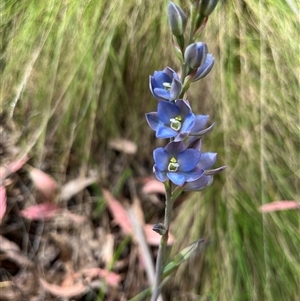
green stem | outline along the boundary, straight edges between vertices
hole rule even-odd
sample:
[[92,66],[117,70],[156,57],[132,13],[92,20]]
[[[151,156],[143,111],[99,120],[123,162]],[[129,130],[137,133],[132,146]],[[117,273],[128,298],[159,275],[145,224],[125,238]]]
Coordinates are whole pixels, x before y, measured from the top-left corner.
[[[195,7],[191,6],[191,24],[190,31],[188,37],[187,44],[185,45],[189,45],[193,43],[194,41],[194,36],[196,29],[197,16],[198,9],[199,3],[195,3],[194,5],[196,5]],[[186,77],[189,73],[190,71],[185,64],[184,59],[183,62],[181,64],[181,82],[184,83]],[[180,98],[183,98],[185,93],[188,88],[188,87],[185,89],[183,89],[182,94],[181,92]]]
[[157,258],[156,263],[156,270],[155,279],[151,301],[156,301],[159,295],[160,291],[159,287],[161,282],[161,277],[164,257],[168,240],[169,233],[169,229],[171,220],[173,204],[172,195],[172,183],[169,181],[168,185],[166,185],[166,200],[164,224],[166,231],[162,236],[161,239],[159,246]]

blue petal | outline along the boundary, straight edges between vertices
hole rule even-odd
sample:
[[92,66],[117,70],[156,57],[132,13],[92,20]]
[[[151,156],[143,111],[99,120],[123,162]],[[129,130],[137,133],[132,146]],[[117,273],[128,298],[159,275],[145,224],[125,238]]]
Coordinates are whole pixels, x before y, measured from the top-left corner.
[[202,153],[201,156],[200,161],[199,159],[198,167],[205,170],[211,168],[214,164],[216,161],[217,157],[217,153],[207,152],[206,153]]
[[156,71],[153,76],[161,88],[162,86],[163,88],[163,83],[171,83],[172,79],[172,78],[168,76],[165,72],[160,71]]
[[161,88],[154,88],[153,91],[153,95],[157,98],[164,100],[169,100],[169,95],[170,95],[169,91],[165,90],[167,89]]
[[212,55],[213,54],[207,54],[205,62],[198,68],[196,73],[193,79],[193,81],[196,81],[203,78],[210,72],[213,67],[214,63],[214,59]]
[[170,119],[180,115],[180,110],[177,106],[177,105],[171,102],[160,101],[158,104],[157,111],[158,116],[161,121],[165,124],[169,125],[170,123]]
[[183,141],[184,139],[188,137],[189,133],[190,132],[185,132],[183,133],[182,132],[178,133],[179,134],[175,137],[174,141],[176,142],[179,141]]
[[165,148],[168,152],[170,157],[177,157],[178,153],[183,152],[186,148],[185,144],[181,141],[177,141],[179,142],[171,142],[167,144]]
[[168,178],[166,172],[158,170],[156,166],[157,165],[154,165],[153,170],[154,173],[157,179],[162,182],[166,181]]
[[200,168],[198,166],[191,171],[187,172],[183,172],[184,176],[185,174],[186,182],[191,182],[196,180],[201,177],[204,173],[204,170]]
[[185,176],[182,174],[175,172],[167,172],[167,175],[170,180],[176,185],[181,186],[185,183]]
[[194,125],[195,120],[195,116],[194,114],[190,114],[188,115],[187,115],[184,121],[181,129],[179,130],[182,132],[186,132],[190,133],[190,132]]
[[170,83],[172,78],[173,80],[173,78],[179,80],[178,74],[172,69],[170,67],[166,67],[163,71],[165,73],[170,77],[170,81],[169,81]]
[[199,115],[195,116],[195,122],[193,128],[191,129],[191,133],[196,133],[200,131],[204,128],[208,121],[209,117],[209,115]]
[[180,81],[174,78],[171,85],[170,94],[170,101],[174,100],[178,98],[182,90],[182,85]]
[[185,184],[184,187],[184,191],[191,191],[202,190],[211,185],[213,181],[213,177],[212,176],[208,176],[202,175],[198,180],[191,182]]
[[180,109],[181,113],[181,115],[184,117],[191,113],[192,111],[190,106],[188,102],[189,101],[183,100],[178,100],[177,99],[176,104]]
[[150,81],[149,83],[151,92],[153,92],[154,89],[160,87],[160,86],[156,79],[152,76],[150,76]]
[[165,125],[161,123],[158,127],[156,131],[156,137],[162,139],[175,137],[177,134],[178,133],[174,130],[170,128],[165,126]]
[[192,148],[197,150],[201,152],[202,142],[201,138],[197,137],[191,137],[188,142],[188,148]]
[[154,87],[153,86],[153,81],[152,83],[153,79],[152,81],[152,76],[149,76],[149,88],[152,94],[154,95],[153,91]]
[[159,122],[158,114],[155,112],[150,112],[152,113],[147,113],[146,115],[146,119],[148,123],[152,130],[153,129],[155,132],[157,129],[158,125],[160,121]]
[[160,171],[164,171],[168,169],[167,168],[169,163],[169,155],[168,151],[164,148],[160,147],[161,148],[158,148],[153,151],[153,155],[156,166]]
[[199,161],[201,156],[201,153],[198,151],[194,149],[189,148],[183,152],[179,153],[177,157],[177,160],[179,164],[179,170],[185,172],[190,171],[194,168],[195,168]]
[[213,175],[217,174],[221,172],[227,168],[227,166],[221,166],[221,167],[214,169],[209,169],[205,170],[204,174],[207,175]]

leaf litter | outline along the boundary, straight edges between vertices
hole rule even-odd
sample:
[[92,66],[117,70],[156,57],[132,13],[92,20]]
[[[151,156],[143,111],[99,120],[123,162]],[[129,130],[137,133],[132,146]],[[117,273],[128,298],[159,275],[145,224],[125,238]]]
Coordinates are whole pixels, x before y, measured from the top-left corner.
[[[104,300],[128,300],[153,283],[154,259],[160,239],[160,235],[152,230],[152,224],[163,218],[163,202],[159,200],[163,189],[156,181],[148,176],[141,181],[141,175],[131,179],[131,184],[126,183],[117,196],[113,195],[113,185],[105,189],[102,180],[95,176],[74,178],[68,177],[68,181],[61,186],[49,172],[33,167],[34,158],[20,157],[18,153],[12,152],[12,157],[7,156],[5,162],[1,167],[0,208],[1,227],[0,236],[1,289],[0,300],[97,300],[98,296],[104,296]],[[134,144],[122,144],[123,152],[117,154],[121,159],[116,162],[126,161],[126,155],[135,153]],[[125,186],[134,187],[137,193],[129,193]],[[143,187],[149,182],[154,184],[153,188]],[[110,146],[118,153],[121,149],[114,145]],[[169,246],[173,245],[174,239],[170,234]],[[103,208],[95,215],[99,203]],[[157,197],[156,203],[151,201],[153,196]]]

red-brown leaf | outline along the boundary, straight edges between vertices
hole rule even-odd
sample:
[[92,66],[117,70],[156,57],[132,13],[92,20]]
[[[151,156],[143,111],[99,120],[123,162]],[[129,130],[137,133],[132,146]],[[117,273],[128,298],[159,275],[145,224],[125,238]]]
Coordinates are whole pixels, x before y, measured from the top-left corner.
[[145,194],[151,194],[156,193],[165,195],[165,187],[163,183],[153,178],[154,179],[149,179],[145,184],[142,189],[142,192]]
[[42,204],[34,205],[25,209],[20,212],[22,216],[30,220],[39,220],[50,219],[57,215],[61,209],[61,208],[56,205],[52,203],[46,203]]
[[4,186],[0,185],[0,225],[2,222],[2,220],[5,214],[7,206],[7,202],[6,191]]
[[[51,284],[44,280],[40,279],[42,286],[49,292],[53,295],[56,296],[68,298],[75,298],[81,296],[86,293],[91,289],[89,285],[93,279],[105,279],[108,285],[113,286],[118,286],[121,280],[121,276],[111,272],[105,270],[100,268],[86,268],[88,269],[83,269],[76,273],[70,276],[70,286],[65,286],[65,281],[63,285],[59,285]],[[85,286],[81,281],[83,275],[87,283]]]
[[38,190],[43,193],[44,196],[49,200],[53,198],[57,191],[58,187],[58,185],[56,181],[49,175],[39,169],[34,168],[30,168],[29,173],[30,177],[32,180],[34,184],[37,189]]
[[125,234],[131,234],[132,232],[132,225],[129,218],[125,208],[121,205],[119,201],[115,199],[111,193],[108,190],[102,189],[103,195],[105,199],[109,209],[113,216],[115,221],[122,229]]
[[53,295],[56,296],[67,298],[73,298],[78,297],[86,293],[89,289],[89,287],[84,285],[81,283],[76,283],[75,285],[68,287],[62,287],[58,285],[48,283],[48,282],[42,279],[40,279],[40,281],[43,287],[49,292]]
[[108,285],[113,286],[118,286],[121,280],[121,276],[117,274],[97,267],[98,268],[90,268],[84,269],[80,271],[80,274],[84,274],[84,275],[87,279],[89,283],[91,280],[96,278],[105,279]]
[[23,167],[24,164],[28,161],[28,157],[26,155],[25,157],[17,160],[11,163],[6,166],[1,166],[0,169],[0,181],[2,181],[11,174],[14,173]]
[[260,207],[259,210],[264,213],[279,211],[296,209],[300,209],[300,202],[294,201],[276,201],[274,202],[265,204]]
[[80,178],[74,179],[63,185],[62,189],[61,190],[61,200],[66,201],[70,199],[79,193],[87,187],[96,182],[98,178],[94,177],[89,177],[91,178]]

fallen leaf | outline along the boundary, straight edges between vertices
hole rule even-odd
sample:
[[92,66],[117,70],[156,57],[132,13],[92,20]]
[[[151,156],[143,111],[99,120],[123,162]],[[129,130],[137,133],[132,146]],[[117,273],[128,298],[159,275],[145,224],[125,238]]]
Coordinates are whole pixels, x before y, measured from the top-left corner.
[[[30,294],[32,296],[36,291],[36,285],[38,277],[37,272],[38,270],[34,262],[28,258],[22,250],[22,252],[17,244],[4,237],[0,235],[0,249],[1,257],[0,262],[3,263],[3,260],[10,262],[8,266],[9,268],[13,266],[20,271],[16,274],[11,274],[8,272],[2,273],[2,278],[0,282],[0,300],[28,300]],[[1,270],[7,271],[4,268],[8,265],[4,263],[4,266],[1,266]]]
[[0,249],[1,253],[12,252],[20,252],[20,250],[19,246],[15,243],[4,237],[0,235]]
[[294,201],[276,201],[274,202],[265,204],[260,207],[259,210],[264,213],[279,211],[296,209],[300,209],[300,202]]
[[[74,271],[74,267],[73,263],[71,259],[72,255],[72,249],[71,249],[69,244],[65,242],[62,236],[58,235],[55,237],[57,245],[60,250],[61,258],[64,263],[64,267],[65,273],[63,281],[60,284],[61,287],[69,287],[78,282],[76,281],[78,280]],[[51,237],[53,237],[52,234]]]
[[12,173],[13,173],[17,171],[22,168],[24,164],[28,161],[29,158],[26,156],[24,157],[19,159],[11,163],[10,162],[9,169]]
[[113,234],[109,233],[104,233],[104,230],[100,228],[96,229],[97,233],[98,241],[101,241],[101,248],[99,256],[104,264],[104,266],[109,266],[114,259],[114,253],[115,237]]
[[34,168],[30,167],[29,171],[29,175],[34,184],[38,191],[42,192],[44,195],[48,200],[53,198],[57,191],[58,187],[58,185],[56,181],[49,175],[39,169]]
[[44,288],[46,290],[52,294],[53,295],[66,298],[73,298],[78,297],[83,295],[89,291],[89,287],[84,285],[81,283],[76,283],[76,284],[69,287],[62,287],[58,285],[48,283],[48,282],[40,278],[40,282]]
[[[69,298],[73,298],[81,296],[87,293],[91,288],[92,280],[96,278],[101,279],[105,279],[105,280],[109,286],[118,286],[121,280],[121,276],[111,272],[105,270],[100,268],[90,268],[86,269],[83,269],[78,272],[71,275],[69,281],[70,285],[66,286],[67,281],[64,281],[62,285],[51,284],[44,280],[40,279],[42,286],[49,292],[53,295],[61,297]],[[81,281],[84,275],[86,284],[85,286]]]
[[[104,189],[102,189],[103,194],[108,206],[108,207],[112,214],[116,223],[120,226],[125,234],[132,234],[132,224],[125,208],[121,205],[119,201],[114,198],[110,192]],[[159,234],[152,230],[153,225],[147,224],[143,226],[143,227],[145,234],[146,240],[149,245],[158,246],[160,241],[161,236]],[[169,236],[168,245],[172,245],[174,242],[174,238],[171,233]]]
[[2,222],[2,220],[5,214],[7,206],[7,202],[6,191],[5,187],[1,185],[0,188],[0,225]]
[[145,194],[152,194],[157,193],[165,195],[165,187],[163,183],[155,179],[149,179],[145,184],[142,189],[142,192]]
[[2,257],[8,259],[15,263],[21,267],[26,267],[24,266],[31,268],[34,266],[34,263],[25,256],[21,251],[18,245],[15,243],[4,237],[0,235],[0,250],[1,254],[5,254],[5,257]]
[[113,149],[122,152],[126,154],[130,154],[131,155],[136,154],[137,150],[137,145],[131,141],[124,139],[117,138],[113,139],[110,139],[109,142],[109,146]]
[[9,166],[1,166],[0,169],[0,180],[1,182],[7,177],[11,174],[14,173],[23,167],[23,165],[27,162],[29,158],[26,156],[13,162],[9,164],[7,165]]
[[[147,225],[144,225],[144,230],[146,238],[147,243],[152,246],[159,246],[160,241],[161,239],[161,235],[156,232],[152,230],[153,226],[154,225],[149,224],[145,224]],[[167,244],[170,245],[172,245],[174,242],[174,238],[172,234],[170,233],[169,232],[169,236]]]
[[108,285],[116,287],[120,282],[122,278],[121,276],[115,273],[99,268],[89,268],[85,269],[82,269],[79,273],[84,275],[87,279],[89,282],[94,279],[96,278],[105,279]]
[[125,209],[120,203],[119,201],[115,199],[111,193],[108,190],[102,189],[103,195],[105,199],[109,209],[115,221],[122,229],[125,234],[131,234],[132,232],[132,225]]
[[78,178],[70,181],[62,186],[61,191],[61,200],[66,201],[70,200],[72,197],[76,195],[87,187],[96,182],[98,178],[94,177],[90,177],[92,178]]
[[56,205],[52,203],[47,202],[42,204],[34,205],[25,209],[21,210],[20,215],[30,220],[38,220],[51,219],[58,214],[61,209],[61,208]]
[[87,220],[86,216],[83,216],[72,213],[69,211],[66,210],[61,213],[61,215],[64,219],[65,218],[78,225],[82,225]]

